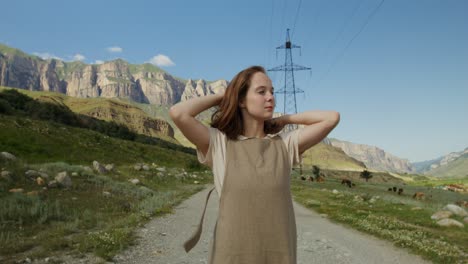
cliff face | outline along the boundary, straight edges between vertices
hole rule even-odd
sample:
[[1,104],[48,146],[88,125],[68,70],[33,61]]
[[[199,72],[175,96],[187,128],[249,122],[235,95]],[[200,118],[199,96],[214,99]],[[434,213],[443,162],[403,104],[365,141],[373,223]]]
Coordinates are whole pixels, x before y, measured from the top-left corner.
[[141,103],[147,103],[159,105],[172,105],[182,100],[186,100],[195,96],[201,96],[215,93],[227,87],[227,81],[223,80],[208,83],[204,80],[190,80],[186,81],[173,77],[156,66],[149,64],[134,65],[120,59],[97,65],[91,65],[80,62],[65,62],[54,59],[44,60],[38,57],[28,55],[18,50],[0,45],[0,85],[25,89],[33,91],[50,91],[59,92],[71,96],[85,98],[89,97],[126,98]]
[[336,147],[340,148],[348,155],[362,162],[369,168],[381,171],[387,171],[399,173],[409,173],[414,171],[414,168],[408,160],[399,158],[386,152],[383,150],[374,146],[353,143],[339,140],[335,139],[331,139],[331,144]]

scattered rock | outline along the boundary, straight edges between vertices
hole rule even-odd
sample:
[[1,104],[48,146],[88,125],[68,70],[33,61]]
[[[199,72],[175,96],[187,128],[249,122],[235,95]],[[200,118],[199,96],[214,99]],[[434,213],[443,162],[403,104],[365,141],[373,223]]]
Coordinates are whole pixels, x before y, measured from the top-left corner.
[[114,171],[115,167],[115,165],[113,164],[107,164],[106,166],[105,164],[105,169],[109,172],[110,172]]
[[108,197],[112,196],[111,195],[111,193],[107,191],[103,191],[102,195],[103,193],[103,196]]
[[1,179],[3,179],[7,181],[11,181],[12,179],[12,173],[9,171],[2,171],[1,174]]
[[48,188],[54,188],[58,187],[58,182],[55,180],[53,180],[48,183]]
[[422,210],[422,208],[420,207],[414,207],[410,209],[414,211],[415,210]]
[[334,194],[338,194],[340,192],[335,189],[333,189],[332,193]]
[[35,196],[39,195],[39,191],[29,191],[31,192],[27,192],[26,195],[31,196]]
[[6,152],[1,152],[0,155],[0,157],[5,158],[3,159],[11,160],[13,161],[17,159],[16,156],[13,155],[13,154]]
[[47,180],[48,178],[49,180],[49,175],[47,173],[43,172],[39,172],[39,176],[42,177],[42,178]]
[[162,177],[165,175],[161,172],[158,172],[157,175],[158,177]]
[[165,167],[161,167],[156,169],[160,172],[166,172],[166,168]]
[[45,185],[45,180],[41,177],[37,177],[36,180],[37,185],[41,186]]
[[71,176],[74,177],[76,177],[80,175],[76,172],[72,172]]
[[449,211],[439,211],[437,212],[431,216],[431,219],[436,220],[438,220],[448,218],[453,215],[453,213]]
[[101,165],[98,161],[93,161],[93,165],[94,171],[95,169],[98,173],[102,174],[105,174],[107,171],[105,167]]
[[140,164],[136,164],[135,166],[134,164],[134,169],[138,171],[142,170],[142,165]]
[[310,199],[306,201],[305,204],[305,205],[310,206],[320,206],[321,204],[321,202],[316,200]]
[[92,168],[88,166],[80,166],[82,167],[84,171],[88,172],[92,172]]
[[194,181],[194,184],[199,184],[199,181]]
[[23,193],[24,191],[24,189],[20,188],[12,188],[14,189],[10,189],[9,192],[12,193]]
[[133,184],[138,185],[136,184],[140,184],[140,180],[135,178],[133,179],[128,180]]
[[463,224],[453,219],[446,218],[441,220],[440,220],[436,223],[440,226],[447,226],[445,227],[453,226],[462,227],[463,229],[464,225]]
[[63,187],[68,188],[72,186],[72,182],[70,177],[69,177],[67,172],[65,171],[61,172],[60,172],[56,175],[55,180],[59,185]]
[[37,171],[33,170],[29,170],[25,172],[25,174],[28,178],[33,179],[34,179],[40,176],[40,173]]
[[142,167],[143,170],[145,171],[149,171],[150,169],[148,165],[144,164]]
[[454,204],[448,204],[441,210],[446,210],[451,212],[456,215],[461,216],[463,217],[468,216],[468,213],[462,208]]

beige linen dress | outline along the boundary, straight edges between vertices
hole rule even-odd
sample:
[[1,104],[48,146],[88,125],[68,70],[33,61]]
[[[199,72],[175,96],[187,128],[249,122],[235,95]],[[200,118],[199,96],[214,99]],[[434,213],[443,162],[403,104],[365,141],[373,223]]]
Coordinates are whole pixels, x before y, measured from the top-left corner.
[[[211,245],[208,264],[239,264],[243,263],[270,264],[296,264],[297,240],[296,225],[290,190],[290,176],[291,166],[288,151],[281,137],[277,135],[273,137],[257,138],[248,138],[244,140],[226,140],[226,157],[224,181],[222,187],[222,193],[220,201],[218,219],[216,223]],[[200,238],[205,211],[208,200],[214,188],[208,194],[197,232],[183,245],[187,253],[194,247]]]

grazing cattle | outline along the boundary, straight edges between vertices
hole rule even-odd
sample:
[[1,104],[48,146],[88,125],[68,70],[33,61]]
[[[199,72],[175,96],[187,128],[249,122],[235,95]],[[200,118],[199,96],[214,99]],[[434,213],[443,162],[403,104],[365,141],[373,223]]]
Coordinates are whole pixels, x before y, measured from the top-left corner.
[[468,207],[468,201],[460,200],[459,200],[455,202],[455,204],[461,207]]
[[392,187],[391,187],[387,189],[389,190],[387,191],[393,191]]
[[323,177],[319,177],[315,180],[318,182],[324,182],[324,178]]
[[398,193],[398,195],[401,195],[403,192],[403,188],[399,188]]
[[425,194],[422,192],[416,192],[413,196],[413,198],[418,200],[423,199],[425,198]]
[[305,181],[307,179],[305,177],[301,176],[301,180]]
[[314,180],[312,176],[310,176],[306,179],[309,181],[313,182]]
[[351,180],[347,179],[342,179],[341,185],[342,184],[343,185],[344,184],[348,185],[349,189],[350,188],[352,187],[352,183]]
[[393,191],[396,192],[397,191],[397,187],[393,187]]

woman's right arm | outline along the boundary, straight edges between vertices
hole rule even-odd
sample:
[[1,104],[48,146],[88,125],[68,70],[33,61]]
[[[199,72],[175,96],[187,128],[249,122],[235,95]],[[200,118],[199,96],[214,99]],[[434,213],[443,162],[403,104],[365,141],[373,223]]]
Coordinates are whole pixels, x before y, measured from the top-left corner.
[[208,109],[219,104],[224,96],[224,92],[220,93],[201,97],[196,97],[189,100],[177,103],[171,107],[169,113],[171,118],[187,139],[192,142],[205,156],[208,150],[210,140],[209,129],[199,121],[195,119],[195,116]]

